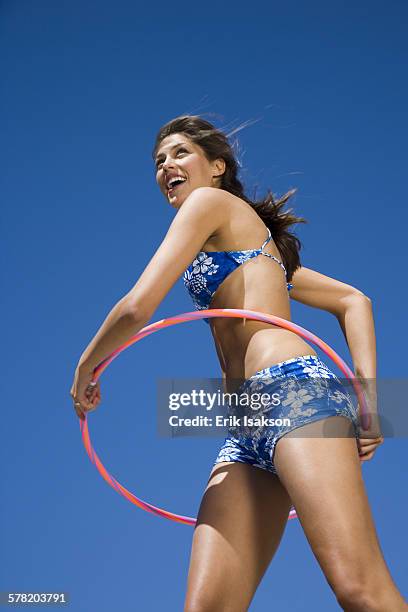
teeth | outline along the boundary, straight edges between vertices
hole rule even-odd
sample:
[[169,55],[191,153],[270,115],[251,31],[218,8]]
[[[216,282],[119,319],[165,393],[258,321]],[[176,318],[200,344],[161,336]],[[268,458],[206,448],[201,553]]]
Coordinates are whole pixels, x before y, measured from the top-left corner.
[[173,178],[169,180],[167,184],[168,188],[171,188],[175,182],[177,182],[181,180],[184,182],[186,180],[184,177],[178,176],[177,177],[173,177]]

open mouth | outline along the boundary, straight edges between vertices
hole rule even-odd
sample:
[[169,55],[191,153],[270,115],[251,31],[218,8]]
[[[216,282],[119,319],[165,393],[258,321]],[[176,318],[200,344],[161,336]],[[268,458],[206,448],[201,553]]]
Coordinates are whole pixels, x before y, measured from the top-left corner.
[[173,194],[176,189],[185,182],[186,182],[186,179],[180,177],[180,178],[171,179],[168,184],[168,194]]

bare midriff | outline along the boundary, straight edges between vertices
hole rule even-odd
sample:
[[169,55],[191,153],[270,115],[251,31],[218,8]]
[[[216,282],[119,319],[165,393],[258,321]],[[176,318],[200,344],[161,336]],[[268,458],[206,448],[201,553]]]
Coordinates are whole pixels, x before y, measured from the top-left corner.
[[[229,379],[237,379],[248,378],[260,370],[292,358],[307,355],[316,355],[316,351],[302,338],[293,332],[272,325],[246,319],[226,318],[216,318],[209,320],[221,367],[225,373],[227,385]],[[209,308],[228,308],[252,310],[291,320],[290,301],[285,273],[281,266],[271,258],[260,254],[241,265],[226,277],[213,296]],[[267,229],[255,211],[246,203],[231,195],[230,217],[219,232],[203,246],[203,250],[210,254],[212,250],[234,249],[238,250],[252,247],[248,245],[261,245],[266,237]],[[281,256],[273,239],[265,246],[265,251],[281,260]]]
[[214,330],[218,328],[214,339],[217,345],[217,352],[223,356],[221,365],[225,372],[227,381],[231,379],[248,378],[260,370],[292,358],[304,355],[316,355],[316,351],[300,337],[294,337],[294,333],[284,329],[278,329],[274,326],[247,320],[237,323],[233,318],[234,334],[222,332],[219,325],[214,318],[212,325]]

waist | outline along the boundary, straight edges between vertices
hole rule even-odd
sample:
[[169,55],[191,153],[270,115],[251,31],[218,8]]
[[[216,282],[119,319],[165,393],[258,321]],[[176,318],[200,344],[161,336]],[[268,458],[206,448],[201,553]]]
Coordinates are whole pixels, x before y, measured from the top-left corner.
[[254,374],[261,370],[290,359],[306,355],[316,355],[315,350],[304,340],[289,330],[268,327],[253,334],[244,342],[232,339],[229,343],[223,342],[218,352],[224,356],[225,364],[226,379],[237,379],[241,377],[248,379]]

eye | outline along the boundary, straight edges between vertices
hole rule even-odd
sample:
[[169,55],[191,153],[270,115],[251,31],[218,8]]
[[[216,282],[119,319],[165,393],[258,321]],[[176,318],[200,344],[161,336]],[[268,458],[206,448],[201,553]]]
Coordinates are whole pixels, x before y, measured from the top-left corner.
[[[187,153],[188,155],[189,151],[184,147],[179,147],[181,148],[177,149],[176,156],[179,156],[179,154]],[[156,170],[159,170],[163,164],[163,160],[161,159],[160,159],[155,163]]]

